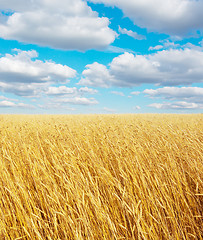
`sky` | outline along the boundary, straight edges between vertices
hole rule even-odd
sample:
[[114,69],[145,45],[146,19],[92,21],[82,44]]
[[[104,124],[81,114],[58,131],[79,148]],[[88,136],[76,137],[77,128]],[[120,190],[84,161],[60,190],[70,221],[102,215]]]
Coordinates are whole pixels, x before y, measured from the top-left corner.
[[83,114],[106,113],[203,113],[203,0],[65,0],[0,0],[0,113],[11,114]]

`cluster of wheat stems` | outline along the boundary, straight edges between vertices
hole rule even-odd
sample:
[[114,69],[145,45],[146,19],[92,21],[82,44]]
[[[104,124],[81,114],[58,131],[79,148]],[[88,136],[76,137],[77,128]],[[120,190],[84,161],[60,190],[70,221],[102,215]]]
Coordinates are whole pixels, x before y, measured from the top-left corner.
[[66,239],[76,240],[89,239],[148,239],[152,240],[203,239],[203,115],[112,115],[38,116],[18,116],[0,115],[0,239],[39,239],[43,240]]

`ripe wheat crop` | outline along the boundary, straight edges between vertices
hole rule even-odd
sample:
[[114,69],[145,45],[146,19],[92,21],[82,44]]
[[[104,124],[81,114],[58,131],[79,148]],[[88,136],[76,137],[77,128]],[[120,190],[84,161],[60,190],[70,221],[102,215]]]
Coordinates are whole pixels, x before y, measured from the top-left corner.
[[147,115],[97,115],[59,116],[50,115],[18,116],[0,115],[0,239],[10,240],[27,239],[52,240],[59,239],[63,240],[102,239],[176,240],[203,239],[203,115]]

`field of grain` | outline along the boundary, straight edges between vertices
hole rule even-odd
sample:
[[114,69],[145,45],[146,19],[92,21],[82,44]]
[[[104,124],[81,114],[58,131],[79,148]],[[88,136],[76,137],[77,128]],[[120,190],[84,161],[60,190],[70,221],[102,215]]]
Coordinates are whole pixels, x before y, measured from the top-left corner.
[[24,115],[0,115],[0,239],[39,239],[43,240],[68,239],[74,240],[91,239],[152,239],[156,240],[195,239],[203,239],[203,115],[158,115],[147,114],[143,115],[77,115],[73,116],[55,115],[32,116]]

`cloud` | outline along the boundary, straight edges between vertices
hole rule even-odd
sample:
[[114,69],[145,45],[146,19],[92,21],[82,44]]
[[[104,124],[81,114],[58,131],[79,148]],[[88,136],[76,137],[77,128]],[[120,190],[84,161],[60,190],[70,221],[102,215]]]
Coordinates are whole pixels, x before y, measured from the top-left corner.
[[62,0],[58,1],[54,0],[50,1],[44,0],[35,0],[29,1],[21,0],[17,1],[10,0],[1,2],[1,9],[8,10],[11,14],[5,18],[5,15],[0,18],[0,37],[7,40],[17,40],[21,42],[36,44],[42,46],[47,46],[58,49],[71,50],[69,49],[84,51],[90,49],[101,49],[105,48],[114,41],[117,34],[108,27],[109,23],[109,19],[105,17],[100,18],[97,13],[92,11],[85,1],[79,0]]
[[174,87],[163,87],[165,88],[151,89],[147,89],[143,91],[143,93],[148,94],[151,98],[160,97],[163,99],[166,99],[172,101],[176,101],[174,102],[154,103],[153,103],[147,106],[152,107],[158,109],[175,109],[179,110],[180,109],[203,109],[203,88],[197,87],[180,87],[182,88]]
[[140,92],[139,91],[135,91],[130,93],[131,95],[135,95],[136,96],[140,94]]
[[[150,51],[164,49],[168,49],[172,48],[177,49],[175,48],[180,48],[180,44],[175,44],[174,42],[170,41],[167,39],[168,40],[163,40],[159,42],[163,44],[164,45],[157,45],[154,47],[149,47],[148,51],[149,50]],[[193,47],[189,46],[187,44],[181,47],[187,48],[191,48]]]
[[167,39],[165,40],[161,40],[160,43],[162,43],[164,48],[176,48],[180,47],[180,44],[176,43],[174,43],[174,42]]
[[146,36],[142,35],[140,35],[136,32],[131,31],[133,30],[128,30],[124,28],[121,28],[119,25],[119,33],[128,35],[128,36],[132,37],[137,40],[145,40],[146,38]]
[[105,51],[104,49],[104,52],[117,53],[123,53],[127,52],[132,53],[136,53],[134,51],[130,49],[126,49],[114,46],[110,45]]
[[75,87],[71,88],[64,86],[61,86],[57,87],[49,87],[47,91],[46,92],[47,95],[71,95],[76,94],[77,90],[77,88]]
[[187,109],[203,109],[203,104],[191,103],[190,103],[183,101],[177,101],[179,102],[167,103],[153,103],[147,106],[152,107],[158,109],[172,109],[176,110]]
[[148,50],[150,51],[163,49],[163,46],[161,45],[157,45],[153,47],[151,45],[151,48],[150,46]]
[[83,87],[78,90],[80,94],[91,94],[91,95],[99,93],[98,92],[98,90],[92,89],[87,87]]
[[9,101],[7,100],[3,100],[5,101],[0,101],[0,107],[4,107],[15,108],[13,107],[17,108],[15,107],[22,108],[34,108],[34,106],[22,103],[18,103]]
[[124,14],[130,18],[134,21],[135,25],[146,28],[152,31],[156,31],[164,33],[171,35],[183,36],[188,34],[197,30],[203,30],[203,17],[202,13],[203,5],[203,1],[191,0],[164,0],[166,1],[158,0],[127,0],[90,0],[91,2],[96,3],[103,3],[109,6],[116,6],[123,10]]
[[137,105],[138,106],[133,107],[134,110],[140,110],[141,108],[141,107]]
[[39,96],[40,92],[41,94],[43,90],[46,85],[47,84],[41,83],[34,83],[30,84],[26,83],[17,83],[19,84],[14,83],[10,83],[0,82],[0,91],[6,93],[10,93],[14,94],[18,96],[27,97],[35,97]]
[[185,48],[187,49],[172,49],[160,51],[154,54],[144,55],[135,55],[131,53],[125,53],[113,59],[108,68],[102,64],[96,63],[90,64],[86,66],[87,69],[83,71],[83,77],[79,83],[79,84],[88,86],[105,87],[115,86],[124,87],[131,87],[136,86],[142,84],[153,84],[173,86],[185,84],[199,83],[203,82],[203,52],[198,50]]
[[109,72],[106,66],[103,65],[96,62],[95,63],[87,65],[86,64],[86,68],[82,73],[83,77],[84,76],[80,81],[79,83],[80,85],[104,87],[104,88],[108,87],[112,80],[112,77]]
[[203,48],[203,39],[199,42],[200,46],[202,46]]
[[53,95],[51,92],[51,99],[48,94],[48,98],[42,99],[44,100],[43,103],[36,105],[40,108],[45,109],[50,109],[65,110],[72,111],[77,110],[71,106],[69,105],[75,105],[87,106],[96,105],[99,103],[96,99],[92,98],[88,98],[84,97],[81,95],[79,95],[79,89],[73,88],[71,89],[67,95],[63,93],[63,94],[60,95],[60,93],[54,94],[56,93],[55,91]]
[[8,11],[11,10],[18,11],[22,11],[27,9],[31,9],[33,6],[31,1],[23,0],[17,0],[19,1],[11,0],[2,0],[1,3],[1,9],[4,9]]
[[17,101],[19,100],[15,99],[8,98],[4,96],[0,96],[0,100],[6,100],[13,101]]
[[17,52],[17,54],[7,54],[4,56],[0,57],[0,82],[13,83],[35,83],[58,82],[67,82],[68,79],[76,76],[76,71],[73,69],[65,65],[57,64],[51,61],[46,61],[44,62],[40,60],[36,59],[38,57],[38,53],[34,50],[28,51],[23,51],[15,49]]
[[[48,101],[52,102],[53,101],[55,105],[63,106],[63,110],[68,102],[69,104],[82,105],[91,105],[99,103],[95,99],[91,98],[86,98],[82,96],[87,95],[92,95],[98,93],[98,91],[94,89],[85,86],[80,88],[74,87],[70,88],[64,85],[60,85],[57,87],[51,86],[54,84],[63,84],[68,82],[70,78],[76,77],[76,71],[73,69],[65,65],[57,64],[52,61],[44,61],[38,60],[38,54],[35,50],[27,51],[23,51],[15,49],[16,53],[12,54],[7,54],[0,56],[0,92],[5,93],[9,93],[14,94],[21,97],[35,97],[39,98],[41,102]],[[1,97],[1,107],[33,107],[22,103],[16,103],[10,99]],[[42,105],[44,106],[49,104]]]
[[163,87],[165,88],[151,89],[147,89],[142,92],[146,94],[147,94],[151,97],[161,97],[165,99],[175,100],[179,99],[192,102],[199,103],[199,102],[203,103],[203,88],[197,87],[180,87],[182,88],[174,87]]
[[112,91],[109,93],[120,96],[125,96],[123,92],[113,91]]
[[83,87],[79,89],[78,89],[75,87],[71,88],[64,86],[60,86],[58,87],[48,87],[48,89],[45,93],[48,95],[56,96],[73,95],[75,96],[76,95],[93,94],[95,94],[99,91],[86,87]]
[[97,100],[93,98],[77,97],[71,97],[69,98],[65,98],[55,99],[55,103],[56,102],[63,104],[70,103],[68,104],[79,105],[94,105],[98,104],[98,101]]

